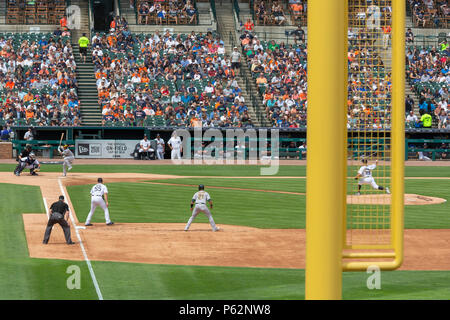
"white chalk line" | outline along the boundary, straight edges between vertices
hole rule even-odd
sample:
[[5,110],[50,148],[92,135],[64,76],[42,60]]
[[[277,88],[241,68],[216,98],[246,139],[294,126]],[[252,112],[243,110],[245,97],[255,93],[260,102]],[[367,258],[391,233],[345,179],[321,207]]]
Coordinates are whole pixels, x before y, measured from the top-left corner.
[[49,214],[48,205],[47,205],[45,197],[43,197],[43,200],[46,213],[47,217],[48,221],[49,219]]
[[[90,261],[88,257],[80,235],[73,216],[71,211],[69,209],[69,215],[75,230],[82,252],[90,273],[92,280],[93,283],[97,293],[99,300],[103,300],[103,297],[101,292],[92,266]],[[58,183],[61,191],[65,198],[66,199],[68,199],[65,192],[60,179],[58,179]]]

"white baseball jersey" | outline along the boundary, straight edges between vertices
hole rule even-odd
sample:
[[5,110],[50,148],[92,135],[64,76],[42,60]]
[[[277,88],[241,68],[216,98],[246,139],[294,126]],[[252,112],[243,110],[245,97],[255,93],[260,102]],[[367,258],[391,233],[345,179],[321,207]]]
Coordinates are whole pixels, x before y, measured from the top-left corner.
[[358,173],[364,178],[372,177],[372,170],[373,170],[377,167],[375,166],[377,165],[373,164],[368,166],[363,166],[359,169]]
[[170,144],[171,145],[173,149],[180,149],[182,144],[182,142],[180,138],[180,137],[176,136],[178,137],[171,137],[169,141],[168,140],[168,144]]
[[150,140],[146,140],[144,139],[140,141],[140,146],[143,148],[149,149],[151,144]]
[[203,191],[197,191],[199,192],[195,193],[192,200],[196,202],[194,203],[197,205],[205,205],[207,201],[211,200],[210,199],[210,195],[207,192],[202,190]]
[[158,139],[157,138],[155,139],[157,143],[157,149],[159,150],[163,150],[164,140],[162,138]]
[[91,192],[90,192],[92,197],[104,197],[102,196],[106,193],[108,193],[107,187],[104,185],[100,183],[98,183],[92,187]]
[[66,149],[61,151],[62,155],[65,157],[74,157],[73,153],[72,152],[69,148]]

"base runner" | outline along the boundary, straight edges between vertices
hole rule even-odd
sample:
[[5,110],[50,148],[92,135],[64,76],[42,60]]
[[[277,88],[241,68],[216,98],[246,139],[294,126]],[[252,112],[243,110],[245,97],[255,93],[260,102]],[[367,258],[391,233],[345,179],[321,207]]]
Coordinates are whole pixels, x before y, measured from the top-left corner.
[[98,183],[92,187],[90,194],[91,194],[91,209],[86,220],[85,225],[88,226],[92,226],[91,222],[90,222],[95,210],[97,206],[100,206],[104,211],[106,223],[108,225],[112,225],[115,223],[110,220],[108,205],[108,192],[107,187],[103,183],[103,179],[98,177]]
[[191,207],[192,215],[189,220],[184,230],[184,231],[188,231],[191,224],[197,215],[202,211],[208,218],[212,228],[212,231],[218,231],[220,230],[216,225],[210,211],[206,205],[207,201],[209,204],[211,209],[213,208],[213,204],[209,194],[204,190],[204,185],[199,185],[198,188],[199,192],[195,193],[191,201]]
[[372,172],[376,167],[378,160],[375,161],[375,164],[370,165],[366,165],[368,164],[368,160],[366,159],[362,159],[363,164],[358,171],[358,173],[355,178],[355,180],[359,180],[358,183],[358,191],[355,195],[360,195],[361,185],[366,184],[371,185],[373,189],[382,190],[386,190],[386,194],[390,194],[390,191],[388,187],[385,188],[377,185],[372,175]]
[[72,164],[75,158],[72,152],[68,147],[68,145],[64,145],[63,147],[59,147],[58,149],[59,153],[63,156],[63,177],[65,177],[67,173],[67,170],[69,170],[69,172],[72,168]]

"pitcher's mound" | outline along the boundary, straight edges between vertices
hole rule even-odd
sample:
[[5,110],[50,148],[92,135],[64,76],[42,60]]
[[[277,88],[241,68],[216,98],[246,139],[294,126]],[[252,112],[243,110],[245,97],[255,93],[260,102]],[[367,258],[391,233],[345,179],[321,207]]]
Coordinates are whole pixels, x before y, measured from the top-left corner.
[[[361,195],[347,195],[347,204],[376,205],[389,205],[391,200],[391,194],[363,194]],[[426,196],[415,194],[405,194],[404,197],[405,200],[404,205],[421,205],[438,204],[446,202],[446,200],[442,198]]]

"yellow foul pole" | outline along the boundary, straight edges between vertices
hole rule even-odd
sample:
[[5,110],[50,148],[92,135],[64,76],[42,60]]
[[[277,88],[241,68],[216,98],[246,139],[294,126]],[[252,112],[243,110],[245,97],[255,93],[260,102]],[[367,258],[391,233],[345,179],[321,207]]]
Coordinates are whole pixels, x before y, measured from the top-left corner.
[[347,139],[346,133],[347,65],[347,43],[348,7],[347,0],[318,0],[308,2],[308,91],[307,136],[308,153],[307,168],[306,269],[305,299],[342,299],[342,273],[343,217],[345,208],[346,194],[345,188]]

